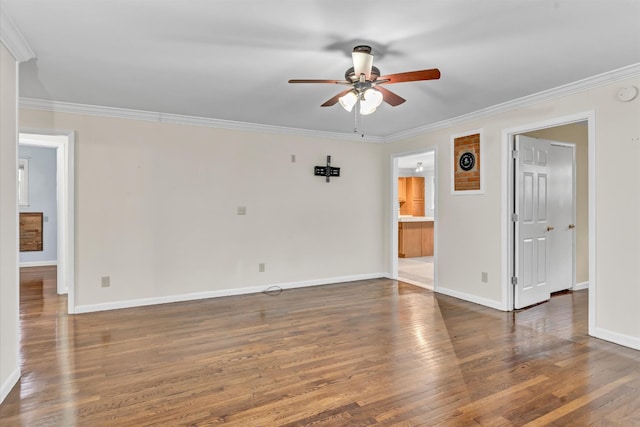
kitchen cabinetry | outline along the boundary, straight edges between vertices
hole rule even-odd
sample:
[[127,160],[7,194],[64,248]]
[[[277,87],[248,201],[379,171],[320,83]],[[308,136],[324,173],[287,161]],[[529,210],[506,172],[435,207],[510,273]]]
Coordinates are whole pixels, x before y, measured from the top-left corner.
[[402,203],[406,201],[406,178],[402,177],[401,176],[398,180],[398,201]]
[[413,222],[398,222],[398,257],[405,258],[425,256],[433,256],[434,250],[433,227],[433,221]]
[[[399,191],[400,215],[425,216],[425,206],[424,202],[425,196],[425,186],[424,177],[407,177],[403,178],[399,178]],[[400,199],[400,187],[405,186],[405,200]],[[401,179],[404,183],[400,183]]]

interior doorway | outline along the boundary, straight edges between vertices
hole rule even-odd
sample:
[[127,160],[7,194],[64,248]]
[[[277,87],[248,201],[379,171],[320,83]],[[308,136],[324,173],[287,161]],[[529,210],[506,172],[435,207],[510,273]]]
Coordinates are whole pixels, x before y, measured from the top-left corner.
[[[513,148],[514,178],[514,263],[514,285],[515,295],[514,308],[519,309],[548,300],[552,293],[574,288],[575,282],[575,247],[576,237],[575,145],[547,139],[536,138],[524,135],[516,135]],[[570,133],[570,138],[579,141],[583,140],[581,125]]]
[[74,131],[46,130],[21,130],[19,134],[19,146],[26,146],[52,148],[56,150],[56,187],[57,209],[57,294],[67,294],[68,308],[68,313],[75,313],[75,290],[74,281],[75,277],[74,256],[75,252],[74,241],[74,190],[75,186],[74,163]]
[[393,157],[392,190],[392,277],[397,280],[428,289],[433,290],[435,286],[436,266],[435,242],[436,194],[436,189],[435,148],[419,152],[405,153]]
[[[565,221],[557,227],[575,234],[573,242],[575,249],[572,254],[573,260],[565,258],[564,263],[569,263],[569,277],[570,285],[563,284],[557,289],[548,288],[551,293],[561,289],[579,290],[589,288],[589,322],[593,325],[595,297],[595,278],[592,270],[595,254],[595,232],[592,226],[592,221],[594,202],[593,169],[594,136],[593,131],[593,112],[583,113],[535,124],[503,130],[503,147],[509,159],[505,170],[507,186],[505,194],[507,209],[505,220],[508,238],[505,243],[508,248],[505,261],[507,273],[505,280],[507,300],[505,301],[507,309],[515,309],[516,303],[517,281],[521,280],[516,269],[516,258],[519,254],[516,241],[517,224],[518,218],[513,218],[512,213],[516,212],[516,197],[518,197],[516,171],[513,149],[517,135],[529,136],[548,140],[551,154],[556,157],[552,150],[565,150],[564,154],[575,159],[572,163],[575,168],[575,187],[568,190],[576,195],[573,221]],[[558,231],[555,224],[548,223],[544,227],[550,227],[550,233]],[[567,198],[566,194],[560,198]]]

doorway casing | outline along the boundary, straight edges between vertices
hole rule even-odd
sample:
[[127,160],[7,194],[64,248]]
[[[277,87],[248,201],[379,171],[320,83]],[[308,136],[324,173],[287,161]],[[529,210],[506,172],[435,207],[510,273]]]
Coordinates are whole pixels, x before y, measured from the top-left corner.
[[595,213],[596,200],[595,187],[595,112],[591,110],[544,121],[503,129],[502,134],[502,196],[503,204],[501,221],[502,225],[502,285],[502,304],[505,310],[510,311],[514,309],[514,288],[510,281],[513,275],[514,239],[511,214],[514,210],[513,201],[514,187],[513,182],[514,170],[511,151],[512,143],[516,135],[533,131],[587,121],[588,131],[588,217],[589,228],[588,232],[589,248],[589,305],[588,309],[589,323],[589,334],[595,337],[596,327],[596,254],[595,250],[596,244],[595,226],[596,222]]
[[432,152],[434,156],[434,184],[433,188],[435,204],[434,205],[434,231],[434,251],[433,266],[434,270],[433,285],[433,291],[436,292],[438,273],[437,251],[438,245],[438,233],[437,229],[438,205],[438,177],[437,162],[438,156],[437,147],[426,147],[422,149],[406,152],[392,154],[390,158],[391,184],[391,199],[389,204],[390,210],[390,234],[389,238],[390,246],[389,250],[390,264],[390,278],[394,280],[398,280],[398,218],[399,214],[397,206],[398,194],[398,180],[399,176],[398,169],[398,164],[399,158]]
[[57,197],[57,228],[58,232],[57,249],[57,294],[68,294],[68,314],[75,313],[75,225],[74,210],[75,202],[74,198],[75,180],[74,160],[75,154],[75,131],[45,129],[21,129],[19,133],[19,144],[56,149]]

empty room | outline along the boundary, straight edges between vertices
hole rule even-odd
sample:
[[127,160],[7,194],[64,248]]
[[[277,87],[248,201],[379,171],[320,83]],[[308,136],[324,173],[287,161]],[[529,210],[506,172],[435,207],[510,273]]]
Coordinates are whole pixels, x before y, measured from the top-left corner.
[[535,426],[640,425],[640,69],[640,4],[637,0],[409,1],[386,2],[282,1],[0,0],[0,426]]

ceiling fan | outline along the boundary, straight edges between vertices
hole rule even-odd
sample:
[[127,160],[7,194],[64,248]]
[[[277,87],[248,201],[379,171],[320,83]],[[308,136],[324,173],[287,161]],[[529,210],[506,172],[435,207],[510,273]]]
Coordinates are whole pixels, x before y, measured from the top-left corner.
[[325,107],[332,106],[339,102],[347,111],[351,111],[356,103],[360,102],[360,114],[365,115],[372,114],[383,101],[392,106],[396,106],[405,103],[405,99],[383,87],[383,85],[414,81],[440,79],[440,72],[437,68],[399,73],[381,76],[378,68],[372,65],[373,59],[370,46],[360,45],[353,48],[352,57],[354,65],[345,72],[345,80],[299,79],[291,79],[288,83],[324,83],[345,85],[350,87],[339,93],[320,106]]

